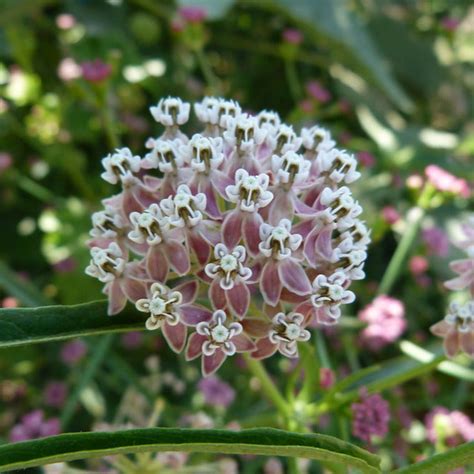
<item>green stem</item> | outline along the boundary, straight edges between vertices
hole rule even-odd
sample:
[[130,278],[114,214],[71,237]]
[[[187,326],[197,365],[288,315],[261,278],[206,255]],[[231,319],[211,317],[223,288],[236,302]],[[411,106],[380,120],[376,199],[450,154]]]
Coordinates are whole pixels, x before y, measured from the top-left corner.
[[207,59],[203,49],[199,48],[195,50],[196,58],[198,62],[199,67],[210,90],[211,94],[216,95],[220,95],[221,93],[220,81],[214,73]]
[[291,410],[290,410],[287,402],[281,394],[271,379],[264,366],[260,361],[252,358],[247,354],[244,353],[245,360],[250,371],[261,383],[262,390],[279,411],[284,418],[289,418],[291,414]]
[[61,424],[64,431],[71,420],[74,414],[78,401],[83,390],[89,385],[105,358],[112,344],[114,337],[113,333],[102,336],[102,337],[95,347],[91,355],[88,363],[81,375],[79,382],[70,396],[67,401],[61,416]]
[[291,96],[296,105],[298,103],[301,97],[301,89],[297,74],[295,61],[288,58],[285,62],[285,71]]
[[378,291],[378,295],[390,293],[401,272],[404,263],[420,228],[421,222],[424,216],[433,192],[431,185],[426,185],[419,198],[416,206],[409,211],[407,217],[407,228],[396,249],[382,278]]

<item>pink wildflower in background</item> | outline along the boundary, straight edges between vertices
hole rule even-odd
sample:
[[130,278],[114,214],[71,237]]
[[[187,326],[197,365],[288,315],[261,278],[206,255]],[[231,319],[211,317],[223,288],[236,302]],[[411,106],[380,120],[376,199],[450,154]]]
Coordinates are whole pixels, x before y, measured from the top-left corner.
[[45,419],[44,414],[42,410],[35,410],[23,416],[20,423],[19,423],[13,427],[10,433],[10,442],[18,442],[55,435],[60,433],[60,422],[58,418]]
[[383,438],[388,432],[390,418],[389,403],[378,394],[368,395],[367,391],[362,389],[360,393],[360,402],[351,404],[352,416],[353,416],[352,425],[352,431],[353,435],[370,444],[374,436]]
[[392,225],[400,220],[401,217],[398,211],[392,206],[385,206],[382,210],[382,217],[388,224]]
[[288,28],[282,31],[282,39],[286,42],[291,44],[298,45],[302,43],[304,38],[302,33],[298,30],[293,28]]
[[456,31],[461,23],[461,21],[457,18],[449,16],[446,16],[441,19],[440,25],[447,31],[452,32]]
[[235,391],[231,386],[218,378],[214,376],[211,376],[206,378],[201,379],[198,384],[198,388],[203,395],[206,403],[211,406],[220,406],[226,408],[235,400]]
[[318,81],[312,80],[314,81],[309,81],[306,85],[306,90],[310,97],[321,103],[326,103],[331,100],[332,96],[329,90],[327,89]]
[[86,355],[87,351],[87,347],[86,343],[81,340],[77,339],[66,343],[62,346],[61,351],[61,358],[64,363],[71,366],[76,364]]
[[457,177],[436,165],[429,165],[425,170],[425,174],[429,182],[439,191],[452,193],[468,199],[471,193],[469,185],[466,180]]
[[428,252],[429,254],[436,255],[442,257],[447,256],[449,251],[449,239],[447,235],[444,230],[438,227],[430,227],[422,230],[422,236],[423,240],[427,246]]
[[378,351],[387,345],[396,341],[404,331],[406,327],[405,311],[403,303],[399,300],[385,295],[381,295],[374,299],[374,301],[358,313],[358,319],[368,324],[360,334],[360,341],[362,345],[374,351]]
[[143,335],[141,332],[137,331],[132,331],[134,332],[129,332],[121,336],[121,343],[123,347],[129,350],[136,349],[138,348],[142,345],[143,341]]
[[367,168],[370,168],[374,166],[376,161],[374,155],[369,152],[365,151],[360,151],[357,155],[359,163],[360,163]]
[[320,372],[319,376],[320,380],[320,387],[323,389],[328,389],[332,387],[334,385],[335,381],[335,373],[331,369],[322,367],[319,371]]
[[73,28],[76,24],[76,20],[74,16],[72,14],[64,13],[63,14],[59,14],[56,18],[56,24],[59,29],[66,30]]
[[429,263],[427,259],[423,256],[419,255],[414,255],[416,256],[411,257],[408,264],[410,270],[413,275],[418,276],[424,273],[428,270],[429,266]]
[[52,381],[47,384],[44,390],[43,396],[44,402],[47,405],[56,408],[60,408],[64,405],[68,392],[68,388],[66,384],[62,382],[58,381]]
[[2,173],[11,167],[13,163],[13,160],[10,154],[5,152],[0,152],[0,174]]
[[439,441],[443,441],[449,446],[453,446],[474,440],[474,425],[467,415],[459,411],[451,411],[444,407],[438,406],[429,412],[425,418],[425,424],[427,432],[427,436],[430,442],[435,443]]
[[178,12],[180,16],[185,22],[190,23],[200,23],[204,21],[208,16],[207,11],[203,8],[199,6],[195,5],[186,5],[188,6],[183,6],[179,8]]
[[108,78],[112,72],[111,66],[100,59],[93,59],[95,60],[83,62],[81,65],[82,76],[86,81],[96,83],[101,82]]

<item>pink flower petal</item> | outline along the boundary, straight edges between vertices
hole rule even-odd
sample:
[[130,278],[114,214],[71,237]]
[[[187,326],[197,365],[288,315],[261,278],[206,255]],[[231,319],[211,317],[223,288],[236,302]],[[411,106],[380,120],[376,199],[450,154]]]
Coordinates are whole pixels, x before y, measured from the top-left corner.
[[259,230],[261,225],[263,221],[261,216],[257,213],[250,213],[243,221],[243,226],[242,230],[245,244],[247,249],[252,256],[257,256],[259,253],[259,247],[260,239]]
[[465,332],[461,332],[459,336],[460,340],[460,344],[463,351],[471,357],[474,357],[474,332],[472,331],[469,331]]
[[188,233],[189,243],[195,254],[200,264],[203,265],[208,261],[210,253],[210,247],[208,243],[198,234],[192,231]]
[[265,300],[269,305],[274,306],[277,304],[280,298],[282,287],[278,271],[278,266],[273,260],[269,260],[265,265],[262,272],[260,284],[260,289]]
[[309,279],[300,264],[291,258],[287,258],[279,263],[278,268],[278,273],[282,283],[284,286],[294,293],[301,295],[305,295],[311,293],[312,288]]
[[221,349],[217,349],[215,353],[211,356],[204,356],[203,354],[202,361],[202,372],[205,377],[209,376],[216,372],[226,359],[226,355],[224,353]]
[[167,242],[164,246],[167,258],[172,269],[179,275],[185,275],[189,272],[190,268],[190,264],[189,255],[187,249],[180,243],[176,241],[172,240]]
[[234,181],[226,175],[220,171],[217,170],[212,173],[212,183],[218,192],[224,199],[228,198],[225,190],[227,186],[234,184]]
[[121,287],[120,283],[117,279],[106,285],[106,292],[108,295],[109,300],[108,307],[108,315],[113,315],[121,312],[124,308],[127,302],[127,298]]
[[239,242],[241,238],[241,232],[243,216],[239,210],[235,210],[226,215],[224,220],[222,229],[223,239],[226,246],[231,249],[235,247]]
[[212,313],[207,308],[197,305],[191,305],[185,304],[180,306],[179,311],[181,316],[181,320],[187,325],[194,326],[201,322],[205,321],[209,321],[212,317]]
[[126,189],[123,194],[122,207],[124,214],[128,217],[131,212],[143,212],[144,207],[136,198],[130,189]]
[[250,300],[250,294],[249,290],[246,285],[242,282],[236,282],[232,289],[226,291],[225,294],[230,307],[235,314],[242,319],[246,314],[249,306]]
[[209,298],[211,302],[214,309],[223,309],[227,306],[227,301],[226,296],[224,290],[220,286],[218,279],[216,278],[211,284],[209,290]]
[[234,343],[237,352],[245,352],[252,351],[257,348],[256,347],[255,345],[249,337],[243,334],[240,334],[232,338],[232,343]]
[[437,323],[431,326],[430,331],[435,335],[441,337],[445,337],[451,329],[452,325],[443,320],[442,320]]
[[160,246],[152,246],[149,250],[146,260],[146,265],[147,271],[150,277],[154,280],[160,282],[165,282],[167,279],[169,268],[168,261],[165,256]]
[[459,350],[459,339],[457,330],[453,327],[450,332],[447,335],[444,340],[444,348],[447,356],[450,358],[454,357],[458,352]]
[[293,199],[293,203],[296,213],[301,215],[308,216],[314,216],[318,211],[312,207],[299,200],[298,198],[294,197]]
[[318,229],[316,226],[304,239],[304,243],[303,252],[305,256],[308,261],[313,267],[316,266],[317,261],[316,246],[316,242],[318,238]]
[[280,191],[275,195],[273,200],[271,204],[269,216],[269,223],[273,225],[277,225],[281,219],[292,219],[294,212],[293,203],[290,196],[288,192],[284,191]]
[[179,291],[182,296],[182,303],[185,304],[192,303],[196,298],[199,286],[198,282],[195,280],[191,280],[183,283],[173,288],[173,290]]
[[199,227],[200,234],[209,244],[214,246],[221,241],[220,224],[209,220],[205,220],[207,221],[203,221]]
[[277,350],[277,345],[273,344],[268,338],[264,338],[257,341],[256,346],[256,350],[251,353],[252,357],[256,359],[263,359],[272,356]]
[[331,260],[333,254],[332,241],[332,236],[333,230],[331,226],[327,226],[321,230],[316,240],[316,251],[324,258],[329,261]]
[[472,260],[466,259],[462,259],[464,260],[458,260],[454,261],[449,264],[450,268],[457,273],[464,273],[469,271],[473,271],[474,273],[474,263]]
[[206,336],[200,335],[198,333],[194,333],[189,337],[185,357],[187,361],[193,360],[198,357],[202,352],[202,345],[207,340]]
[[217,219],[221,217],[221,215],[217,202],[213,184],[211,181],[207,180],[201,187],[200,192],[203,192],[206,196],[207,200],[206,201],[206,211],[210,217]]
[[471,280],[468,275],[462,275],[462,276],[446,281],[444,284],[445,287],[451,290],[458,291],[468,287],[471,281]]
[[261,319],[251,318],[245,318],[241,323],[245,332],[250,335],[257,338],[261,338],[267,335],[271,325],[270,321],[265,321]]
[[123,292],[125,293],[127,297],[131,302],[135,302],[139,299],[147,298],[147,290],[145,284],[137,280],[130,278],[124,278],[120,280]]
[[173,326],[165,322],[162,327],[162,332],[170,347],[174,352],[179,353],[183,350],[186,342],[186,334],[187,332],[185,324],[179,323]]

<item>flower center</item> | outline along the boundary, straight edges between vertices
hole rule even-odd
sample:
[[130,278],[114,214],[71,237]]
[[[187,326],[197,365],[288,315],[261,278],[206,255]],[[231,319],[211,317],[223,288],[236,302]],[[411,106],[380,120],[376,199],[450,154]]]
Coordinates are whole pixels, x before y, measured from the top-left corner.
[[285,335],[289,340],[296,340],[299,336],[300,332],[300,328],[297,324],[293,323],[289,323],[286,328]]
[[228,339],[229,335],[229,331],[225,326],[221,325],[218,325],[212,329],[211,332],[212,338],[215,342],[219,343],[223,343]]

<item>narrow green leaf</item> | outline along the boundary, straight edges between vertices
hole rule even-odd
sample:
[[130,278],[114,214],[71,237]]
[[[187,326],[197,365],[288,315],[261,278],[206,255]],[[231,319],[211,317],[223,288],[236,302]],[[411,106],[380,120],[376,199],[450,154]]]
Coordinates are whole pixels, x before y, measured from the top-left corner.
[[207,18],[214,20],[223,17],[232,6],[235,2],[235,0],[178,0],[177,3],[181,6],[188,6],[199,7],[203,9],[207,14]]
[[378,473],[380,460],[377,456],[351,444],[330,436],[318,434],[302,434],[267,428],[261,428],[238,431],[218,430],[204,430],[160,428],[126,430],[113,432],[71,433],[46,438],[0,446],[0,472],[14,469],[38,466],[58,462],[101,457],[107,455],[144,452],[175,451],[209,453],[271,455],[307,458],[325,462],[334,462],[353,466],[365,473]]
[[107,303],[102,301],[70,306],[49,306],[37,308],[24,308],[0,309],[0,348],[18,346],[55,340],[60,340],[83,336],[89,336],[115,332],[123,332],[141,330],[145,327],[143,316],[129,305],[122,313],[112,316],[107,316]]
[[474,442],[470,442],[451,449],[444,453],[438,454],[418,463],[393,471],[393,474],[443,474],[454,470],[461,467],[466,467],[470,464],[474,464]]

